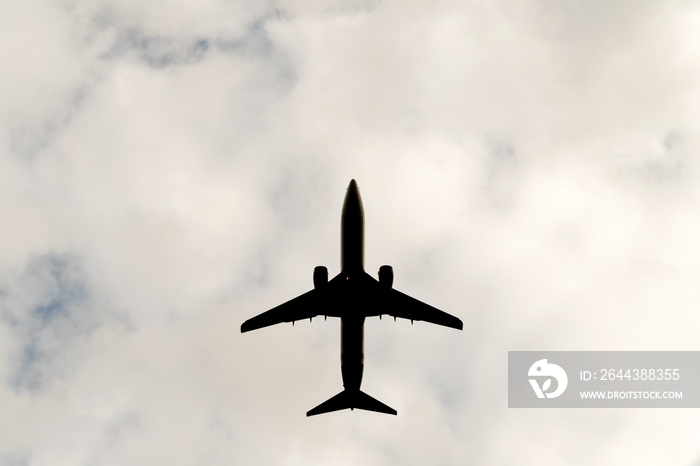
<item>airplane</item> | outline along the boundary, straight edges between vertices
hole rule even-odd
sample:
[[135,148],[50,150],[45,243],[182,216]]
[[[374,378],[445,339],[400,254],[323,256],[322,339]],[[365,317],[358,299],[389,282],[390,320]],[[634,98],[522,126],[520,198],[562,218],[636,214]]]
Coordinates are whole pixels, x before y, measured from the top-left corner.
[[310,416],[346,409],[360,409],[395,415],[397,411],[360,390],[364,366],[364,323],[366,318],[385,315],[418,321],[424,321],[456,329],[463,330],[463,324],[460,319],[400,292],[393,288],[393,268],[388,265],[381,266],[378,275],[378,281],[364,271],[364,210],[357,183],[353,178],[348,186],[342,209],[341,220],[341,272],[329,281],[327,267],[316,266],[313,275],[314,289],[244,322],[241,326],[242,333],[285,322],[293,322],[323,315],[325,320],[328,316],[341,318],[341,371],[344,390],[306,413]]

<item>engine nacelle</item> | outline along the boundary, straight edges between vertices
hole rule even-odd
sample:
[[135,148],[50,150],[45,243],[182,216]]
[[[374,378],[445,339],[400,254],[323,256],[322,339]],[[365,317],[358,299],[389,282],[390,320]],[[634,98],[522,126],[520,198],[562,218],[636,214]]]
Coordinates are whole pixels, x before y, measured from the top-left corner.
[[328,282],[328,272],[326,266],[316,266],[314,270],[313,276],[314,288],[318,289],[319,288],[326,285]]
[[392,288],[393,284],[393,268],[388,265],[382,265],[379,270],[379,280],[380,284],[388,288]]

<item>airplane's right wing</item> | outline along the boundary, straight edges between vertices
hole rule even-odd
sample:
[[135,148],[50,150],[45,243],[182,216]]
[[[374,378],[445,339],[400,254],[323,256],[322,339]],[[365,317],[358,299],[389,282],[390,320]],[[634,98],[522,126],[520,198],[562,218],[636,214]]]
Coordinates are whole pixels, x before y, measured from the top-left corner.
[[341,275],[340,274],[319,289],[315,288],[303,294],[254,317],[244,322],[241,326],[242,333],[285,322],[293,322],[306,319],[310,319],[320,315],[332,317],[341,317],[332,306],[329,306],[329,299],[336,292],[338,288],[344,285]]
[[292,322],[305,319],[309,319],[319,315],[321,306],[320,292],[314,289],[273,308],[246,321],[241,326],[242,333],[284,322]]

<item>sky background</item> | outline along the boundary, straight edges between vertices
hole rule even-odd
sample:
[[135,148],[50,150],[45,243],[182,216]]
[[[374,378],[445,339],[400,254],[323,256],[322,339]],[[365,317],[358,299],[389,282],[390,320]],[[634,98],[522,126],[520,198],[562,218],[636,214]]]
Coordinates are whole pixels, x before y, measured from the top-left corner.
[[[269,1],[8,0],[0,3],[0,466],[167,464],[172,465],[282,464],[287,465],[700,465],[700,413],[693,409],[507,409],[507,351],[520,350],[699,350],[700,320],[700,3],[691,1]],[[374,275],[382,263],[394,266],[396,288],[462,318],[464,332],[421,323],[371,319],[366,322],[364,390],[399,411],[397,417],[356,410],[306,419],[305,412],[340,391],[339,321],[281,325],[242,335],[241,322],[311,288],[313,267],[326,264],[332,277],[339,271],[340,210],[349,179],[357,179],[366,209],[366,269]]]

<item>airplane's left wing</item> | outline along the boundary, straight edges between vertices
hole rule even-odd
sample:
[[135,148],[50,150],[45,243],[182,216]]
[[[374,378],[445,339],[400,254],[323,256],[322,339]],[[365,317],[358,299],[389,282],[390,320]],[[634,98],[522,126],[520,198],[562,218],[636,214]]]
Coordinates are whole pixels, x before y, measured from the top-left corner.
[[458,318],[392,288],[385,288],[372,277],[367,274],[365,277],[365,284],[373,287],[376,292],[377,301],[376,305],[369,308],[365,317],[387,315],[397,318],[402,318],[414,321],[424,321],[435,324],[461,330],[463,329],[463,322]]
[[292,322],[305,319],[309,319],[319,315],[321,307],[321,291],[314,289],[273,308],[246,321],[241,326],[242,333],[285,322]]
[[392,316],[407,319],[418,321],[425,321],[431,323],[461,330],[463,329],[463,322],[458,318],[409,296],[394,289],[391,289],[385,302],[387,313]]

